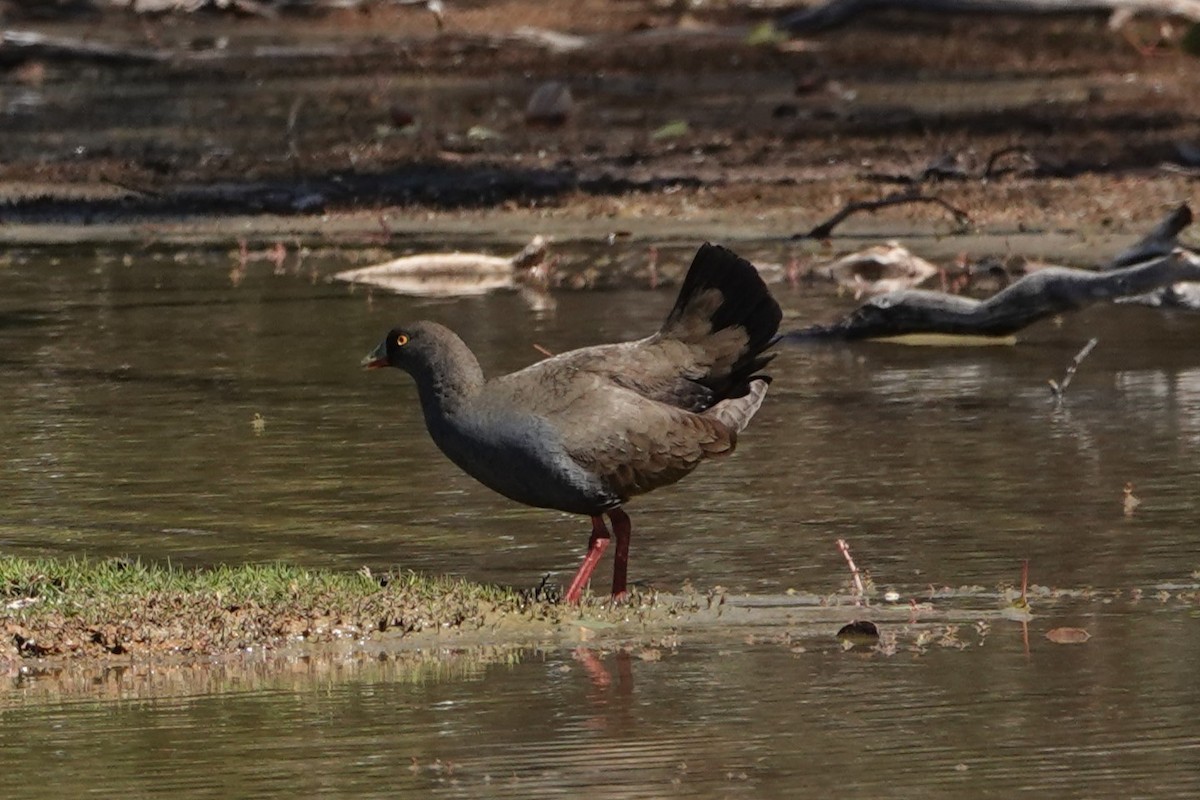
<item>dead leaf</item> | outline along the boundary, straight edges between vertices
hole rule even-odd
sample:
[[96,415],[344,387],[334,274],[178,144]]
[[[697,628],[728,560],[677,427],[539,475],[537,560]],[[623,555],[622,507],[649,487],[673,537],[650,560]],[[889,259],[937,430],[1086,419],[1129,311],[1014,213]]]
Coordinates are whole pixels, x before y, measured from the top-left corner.
[[1046,638],[1052,642],[1058,644],[1081,644],[1087,642],[1091,637],[1090,633],[1086,630],[1081,628],[1065,627],[1061,627],[1050,630],[1046,634]]

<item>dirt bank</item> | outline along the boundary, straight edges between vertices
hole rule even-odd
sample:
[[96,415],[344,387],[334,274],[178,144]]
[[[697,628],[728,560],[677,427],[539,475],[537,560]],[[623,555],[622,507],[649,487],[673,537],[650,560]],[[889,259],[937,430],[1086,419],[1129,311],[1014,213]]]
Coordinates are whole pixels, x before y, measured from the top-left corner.
[[[116,64],[10,48],[0,62],[6,133],[0,152],[0,230],[13,242],[26,223],[173,222],[177,230],[233,215],[285,217],[291,230],[391,233],[387,221],[479,219],[498,229],[547,214],[563,222],[606,220],[611,228],[658,219],[735,220],[783,236],[809,228],[849,201],[896,192],[936,161],[921,187],[968,213],[971,228],[981,232],[1136,230],[1195,193],[1195,159],[1200,126],[1194,102],[1200,83],[1195,60],[1169,45],[1140,51],[1125,34],[1171,43],[1183,31],[1146,24],[1114,33],[1101,17],[1028,19],[896,14],[877,15],[811,39],[789,40],[754,32],[770,13],[718,2],[684,13],[650,2],[540,3],[455,2],[440,32],[428,14],[391,6],[275,20],[192,14],[145,19],[122,15],[58,22],[11,19],[10,27],[160,53],[161,61]],[[906,205],[844,229],[881,224],[951,234],[960,227],[939,207]],[[569,86],[573,102],[562,126],[530,125],[526,103],[540,83],[553,80]],[[524,25],[571,35],[566,39],[520,31]]]

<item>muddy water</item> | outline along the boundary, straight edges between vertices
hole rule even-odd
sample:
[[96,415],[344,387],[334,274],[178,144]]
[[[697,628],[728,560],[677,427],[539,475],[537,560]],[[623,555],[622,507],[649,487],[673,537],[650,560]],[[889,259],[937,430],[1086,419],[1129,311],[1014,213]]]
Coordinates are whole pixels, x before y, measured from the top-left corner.
[[[903,638],[897,652],[843,652],[831,636],[686,636],[619,649],[524,650],[432,669],[386,659],[287,670],[225,667],[199,677],[98,675],[58,696],[52,675],[17,681],[0,693],[0,767],[25,797],[98,790],[102,795],[267,796],[283,795],[442,796],[758,797],[999,796],[1036,788],[1058,797],[1193,796],[1200,791],[1197,660],[1195,497],[1200,429],[1200,319],[1134,308],[1103,308],[1035,327],[1014,347],[933,349],[877,344],[788,348],[776,360],[773,392],[735,458],[631,505],[635,527],[631,579],[668,590],[721,585],[736,593],[838,592],[847,576],[833,540],[845,537],[877,585],[920,600],[939,587],[1012,585],[1027,558],[1035,585],[1096,591],[1041,606],[1025,627],[1006,619],[926,643]],[[361,373],[357,361],[396,320],[440,319],[460,331],[492,372],[535,361],[534,343],[556,351],[650,332],[672,302],[670,289],[557,293],[555,310],[535,312],[516,293],[461,300],[417,300],[349,290],[323,279],[349,259],[317,253],[296,270],[253,261],[235,286],[229,251],[121,251],[20,251],[0,267],[0,432],[4,445],[0,548],[19,555],[121,555],[191,564],[271,560],[344,568],[401,566],[523,586],[570,577],[586,539],[586,521],[515,506],[472,484],[437,453],[421,427],[412,387],[401,373]],[[826,318],[845,305],[821,287],[777,288],[794,326]],[[1056,409],[1046,387],[1091,335],[1101,339]],[[1053,645],[1044,634],[1058,626],[1086,627],[1093,637],[1085,645]],[[744,243],[739,249],[768,261],[786,256],[778,245]],[[1131,517],[1121,511],[1126,481],[1144,502]]]

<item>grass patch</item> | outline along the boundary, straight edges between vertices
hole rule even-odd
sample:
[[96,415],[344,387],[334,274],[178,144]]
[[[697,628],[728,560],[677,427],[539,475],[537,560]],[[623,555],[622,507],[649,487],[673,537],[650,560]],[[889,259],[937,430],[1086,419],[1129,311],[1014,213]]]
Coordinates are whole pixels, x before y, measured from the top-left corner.
[[409,633],[432,629],[476,629],[500,614],[517,613],[535,616],[553,614],[553,606],[511,590],[407,572],[374,575],[366,570],[352,573],[307,569],[281,564],[186,569],[127,560],[43,559],[0,558],[0,658],[15,657],[212,654],[291,641],[326,641],[343,637],[362,637],[381,632]]

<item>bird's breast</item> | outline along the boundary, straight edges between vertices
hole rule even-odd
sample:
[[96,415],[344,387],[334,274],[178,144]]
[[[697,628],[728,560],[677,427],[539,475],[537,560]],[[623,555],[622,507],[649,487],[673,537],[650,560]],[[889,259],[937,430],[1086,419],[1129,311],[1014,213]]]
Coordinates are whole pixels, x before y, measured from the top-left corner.
[[557,433],[545,420],[533,414],[465,414],[447,416],[435,421],[427,420],[431,436],[445,455],[466,473],[494,491],[523,504],[581,514],[595,514],[616,504],[619,500],[605,489],[598,477],[590,474],[567,454]]

